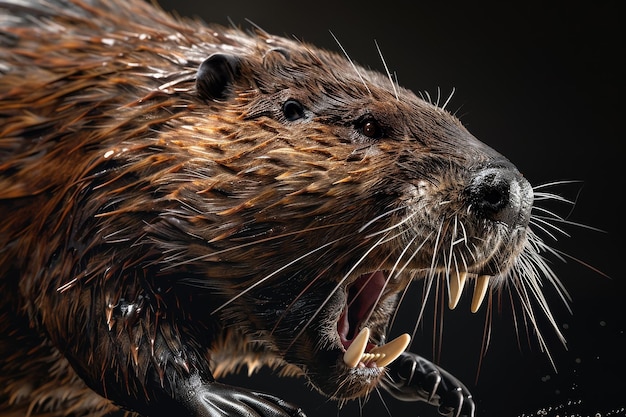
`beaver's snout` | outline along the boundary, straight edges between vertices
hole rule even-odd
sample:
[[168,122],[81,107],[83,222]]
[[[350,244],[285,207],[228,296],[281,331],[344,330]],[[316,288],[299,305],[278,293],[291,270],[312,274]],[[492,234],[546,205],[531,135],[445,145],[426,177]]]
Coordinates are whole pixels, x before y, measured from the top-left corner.
[[466,190],[472,211],[478,216],[490,220],[503,223],[510,227],[526,227],[529,221],[533,200],[532,188],[528,182],[509,161],[503,161],[482,169],[475,174]]

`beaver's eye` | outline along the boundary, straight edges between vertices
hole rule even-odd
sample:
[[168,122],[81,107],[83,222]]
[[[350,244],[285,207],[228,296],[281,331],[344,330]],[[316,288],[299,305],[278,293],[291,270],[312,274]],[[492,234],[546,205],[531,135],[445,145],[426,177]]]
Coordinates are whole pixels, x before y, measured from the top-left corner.
[[361,122],[360,127],[361,133],[365,136],[374,139],[380,139],[383,135],[383,131],[380,125],[375,119],[371,118],[367,118]]
[[294,121],[299,119],[304,118],[305,114],[304,108],[302,104],[296,100],[292,99],[288,99],[283,105],[282,109],[284,117],[289,121]]

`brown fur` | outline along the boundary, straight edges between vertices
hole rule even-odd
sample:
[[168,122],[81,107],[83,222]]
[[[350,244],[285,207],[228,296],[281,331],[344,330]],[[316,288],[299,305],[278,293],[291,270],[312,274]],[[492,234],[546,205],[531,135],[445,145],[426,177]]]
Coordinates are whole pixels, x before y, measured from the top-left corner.
[[[322,392],[339,399],[367,395],[383,374],[364,382],[339,367],[326,375],[318,357],[341,351],[335,329],[343,304],[345,287],[363,273],[406,266],[406,271],[389,281],[369,321],[374,340],[381,339],[399,293],[411,279],[446,277],[456,261],[473,274],[490,273],[501,282],[510,275],[522,252],[531,250],[524,221],[511,228],[489,221],[474,221],[465,193],[474,171],[503,158],[471,136],[454,116],[399,87],[380,74],[353,67],[344,57],[287,39],[175,19],[139,1],[116,0],[90,6],[81,3],[4,7],[13,12],[0,19],[0,293],[0,411],[8,415],[101,415],[116,408],[103,395],[126,405],[156,395],[144,384],[154,372],[166,388],[191,372],[217,376],[243,367],[264,364],[309,377]],[[223,97],[209,97],[196,89],[196,73],[201,63],[214,53],[235,55],[241,68]],[[300,101],[306,110],[305,120],[286,121],[280,105],[291,98]],[[371,139],[359,129],[366,118],[377,120],[384,134]],[[468,243],[450,249],[460,237]]]

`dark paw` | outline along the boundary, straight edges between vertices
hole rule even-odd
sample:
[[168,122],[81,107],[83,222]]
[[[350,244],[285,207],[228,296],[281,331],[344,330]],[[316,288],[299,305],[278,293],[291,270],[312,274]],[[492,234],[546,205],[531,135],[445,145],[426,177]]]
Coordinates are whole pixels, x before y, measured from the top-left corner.
[[405,352],[398,359],[388,366],[388,374],[383,382],[383,386],[392,396],[405,401],[425,401],[432,405],[437,406],[440,414],[452,417],[475,417],[475,405],[470,393],[462,383],[449,373],[425,359],[413,353]]
[[184,403],[190,415],[200,417],[306,417],[301,409],[279,398],[267,394],[249,391],[239,388],[214,382],[206,383],[201,383],[192,379],[181,385],[178,391],[180,400]]

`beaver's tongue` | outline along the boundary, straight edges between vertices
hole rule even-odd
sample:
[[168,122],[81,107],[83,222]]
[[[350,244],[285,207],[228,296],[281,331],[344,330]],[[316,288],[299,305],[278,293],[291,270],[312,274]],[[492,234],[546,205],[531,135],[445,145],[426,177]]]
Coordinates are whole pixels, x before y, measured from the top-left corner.
[[[360,326],[364,322],[380,297],[386,282],[385,275],[381,270],[370,274],[363,275],[356,280],[348,290],[348,298],[347,305],[338,322],[338,332],[343,345],[346,349],[343,360],[348,367],[384,367],[397,358],[406,348],[410,340],[410,335],[404,334],[383,346],[377,346],[369,341],[370,331],[368,327],[363,326],[358,334],[354,335]],[[352,340],[347,339],[352,336]]]

